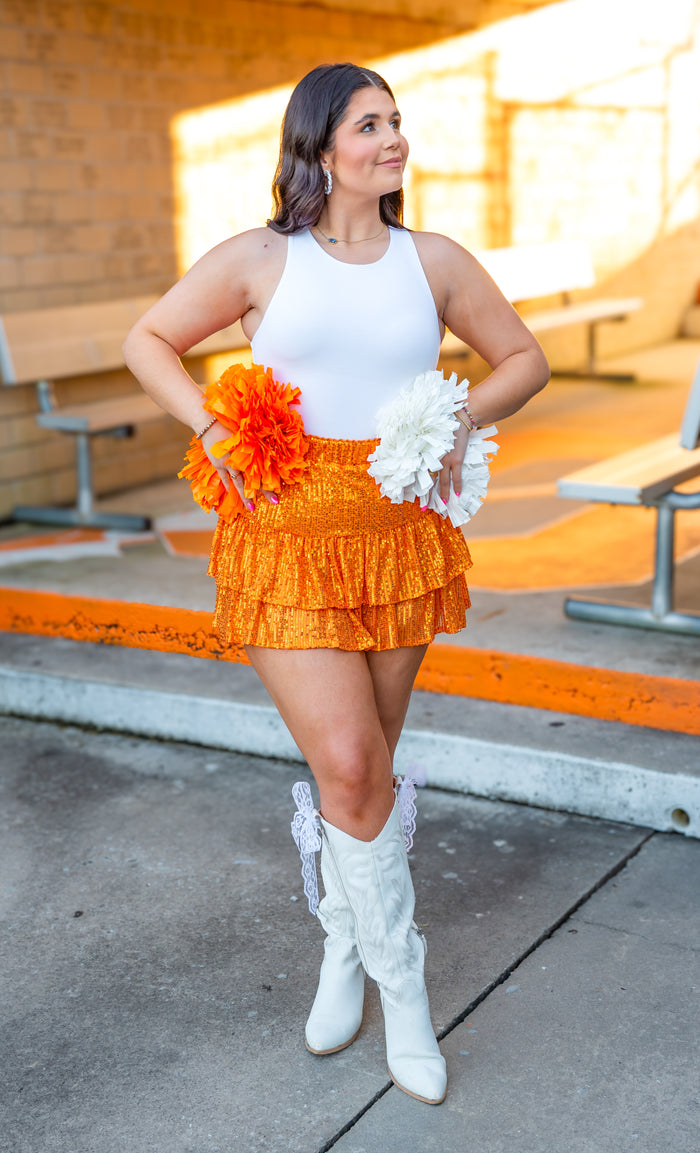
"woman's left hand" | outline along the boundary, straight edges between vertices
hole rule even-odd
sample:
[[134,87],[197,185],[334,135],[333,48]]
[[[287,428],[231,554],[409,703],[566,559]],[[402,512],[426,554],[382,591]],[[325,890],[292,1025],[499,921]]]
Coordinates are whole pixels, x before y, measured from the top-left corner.
[[452,485],[456,496],[460,495],[462,483],[462,466],[466,454],[470,432],[460,420],[458,429],[455,434],[454,447],[441,460],[441,470],[437,481],[438,493],[445,506],[448,502]]

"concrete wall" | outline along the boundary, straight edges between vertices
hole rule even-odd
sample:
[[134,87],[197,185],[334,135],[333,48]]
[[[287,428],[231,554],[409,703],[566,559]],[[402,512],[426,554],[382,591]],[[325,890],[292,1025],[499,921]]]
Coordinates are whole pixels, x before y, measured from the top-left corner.
[[[570,0],[436,44],[427,50],[403,53],[385,62],[414,138],[406,196],[417,226],[448,232],[471,248],[577,239],[590,245],[596,272],[596,289],[580,295],[642,296],[646,307],[625,323],[600,329],[600,350],[610,355],[677,336],[684,311],[696,300],[700,276],[700,8],[697,0]],[[585,331],[564,329],[542,342],[556,366],[581,364],[585,354]],[[445,107],[453,113],[446,125],[440,114]]]

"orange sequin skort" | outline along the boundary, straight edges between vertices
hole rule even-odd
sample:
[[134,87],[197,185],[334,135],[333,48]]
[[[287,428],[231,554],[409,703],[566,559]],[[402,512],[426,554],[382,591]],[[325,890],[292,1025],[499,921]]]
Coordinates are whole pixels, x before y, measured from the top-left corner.
[[283,487],[278,506],[259,496],[254,510],[242,513],[230,523],[218,521],[208,569],[218,585],[213,628],[225,646],[251,645],[279,649],[337,648],[350,651],[383,650],[429,643],[437,633],[454,633],[464,628],[469,599],[465,575],[472,562],[461,531],[432,511],[421,512],[419,502],[395,504],[380,496],[379,486],[367,473],[367,458],[379,442],[309,437],[308,468],[301,482]]

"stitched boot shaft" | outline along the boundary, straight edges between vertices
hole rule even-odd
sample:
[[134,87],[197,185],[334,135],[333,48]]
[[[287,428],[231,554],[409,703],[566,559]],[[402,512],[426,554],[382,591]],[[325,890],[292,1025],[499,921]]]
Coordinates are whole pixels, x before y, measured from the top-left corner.
[[327,935],[324,945],[324,958],[320,972],[318,990],[306,1025],[305,1036],[307,1048],[317,1054],[328,1054],[344,1048],[355,1039],[361,1026],[364,997],[364,974],[356,946],[354,916],[345,896],[335,865],[324,841],[321,851],[321,866],[325,895],[318,907],[317,915]]
[[324,841],[337,868],[345,894],[354,914],[358,950],[366,971],[379,985],[384,1013],[389,1070],[396,1084],[410,1094],[430,1103],[437,1103],[444,1098],[446,1083],[445,1063],[439,1051],[431,1023],[423,973],[426,944],[413,923],[415,898],[396,804],[385,826],[372,842],[359,841],[321,819]]
[[317,911],[317,916],[326,934],[341,938],[349,938],[355,944],[355,919],[353,911],[348,902],[342,882],[335,863],[326,842],[322,840],[320,864],[324,890],[324,896],[320,902]]

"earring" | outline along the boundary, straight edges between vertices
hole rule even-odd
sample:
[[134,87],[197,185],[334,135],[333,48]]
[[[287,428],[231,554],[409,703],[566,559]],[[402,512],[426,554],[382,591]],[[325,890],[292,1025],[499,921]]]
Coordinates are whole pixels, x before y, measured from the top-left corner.
[[323,173],[325,177],[325,195],[328,196],[332,192],[333,184],[332,175],[330,171],[324,168]]

